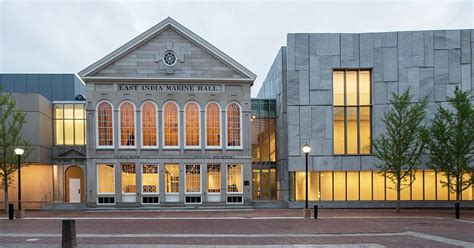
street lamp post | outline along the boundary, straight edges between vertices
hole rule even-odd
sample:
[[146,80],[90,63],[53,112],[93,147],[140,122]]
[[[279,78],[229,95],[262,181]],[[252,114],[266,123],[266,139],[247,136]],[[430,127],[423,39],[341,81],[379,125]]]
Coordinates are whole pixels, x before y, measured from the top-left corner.
[[22,211],[21,210],[21,168],[21,156],[23,155],[24,151],[22,148],[16,148],[15,151],[16,156],[17,154],[18,170],[18,210]]
[[311,150],[311,146],[307,143],[302,147],[302,149],[305,154],[306,161],[305,172],[306,172],[305,175],[305,209],[304,214],[305,212],[305,218],[310,218],[311,216],[310,210],[308,206],[308,166],[308,156]]

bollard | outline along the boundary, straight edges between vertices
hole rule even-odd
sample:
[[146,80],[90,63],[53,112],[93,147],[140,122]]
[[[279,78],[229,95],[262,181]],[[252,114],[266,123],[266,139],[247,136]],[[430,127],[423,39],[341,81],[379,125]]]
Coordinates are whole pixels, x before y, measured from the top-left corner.
[[458,219],[460,218],[460,205],[459,203],[455,203],[455,218]]
[[317,219],[318,217],[318,205],[314,205],[314,219]]
[[75,220],[63,220],[62,223],[62,248],[71,248],[77,246],[76,231],[76,229]]
[[9,204],[8,212],[9,218],[9,220],[13,220],[14,218],[14,204]]

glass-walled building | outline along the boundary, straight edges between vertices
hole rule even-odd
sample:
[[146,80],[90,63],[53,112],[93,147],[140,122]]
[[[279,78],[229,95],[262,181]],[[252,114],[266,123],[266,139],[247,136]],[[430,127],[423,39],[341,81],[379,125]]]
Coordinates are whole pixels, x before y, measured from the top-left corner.
[[253,189],[252,200],[277,200],[277,176],[276,157],[277,153],[276,140],[276,123],[275,100],[269,99],[251,99],[251,134],[252,156],[252,175]]

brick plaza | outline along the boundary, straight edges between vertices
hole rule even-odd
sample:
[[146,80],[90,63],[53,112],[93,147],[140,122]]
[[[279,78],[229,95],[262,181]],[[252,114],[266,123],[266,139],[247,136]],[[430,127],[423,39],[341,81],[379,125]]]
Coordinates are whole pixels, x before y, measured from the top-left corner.
[[27,211],[27,218],[18,220],[8,220],[3,213],[0,220],[0,247],[58,247],[61,242],[61,219],[76,219],[78,242],[79,247],[137,247],[151,245],[197,246],[195,245],[214,246],[225,245],[242,246],[269,245],[278,247],[304,244],[319,245],[331,245],[365,247],[474,247],[474,210],[462,210],[461,220],[455,220],[451,210],[404,210],[400,215],[391,210],[356,210],[326,209],[320,210],[318,219],[302,219],[302,209],[259,209],[227,210],[211,209],[209,210],[112,210],[76,211]]

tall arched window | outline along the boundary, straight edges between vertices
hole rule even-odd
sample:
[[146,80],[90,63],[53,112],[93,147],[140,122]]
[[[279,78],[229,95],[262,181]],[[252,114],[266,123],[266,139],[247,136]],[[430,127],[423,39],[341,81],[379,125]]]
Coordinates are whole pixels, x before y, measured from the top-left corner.
[[200,144],[200,118],[199,116],[200,112],[198,104],[195,102],[190,102],[186,104],[185,109],[185,126],[186,130],[185,141],[186,146],[191,147],[198,147]]
[[173,102],[168,102],[163,106],[164,126],[163,124],[164,134],[164,146],[173,147],[175,147],[179,146],[179,110],[177,104]]
[[134,105],[130,102],[126,101],[121,104],[119,109],[120,111],[120,146],[125,147],[134,147],[135,145],[135,109]]
[[105,101],[100,101],[97,106],[97,146],[102,147],[113,147],[113,110],[112,106],[109,102]]
[[216,102],[212,102],[207,105],[206,110],[206,146],[211,147],[221,147],[220,140],[221,133],[220,128],[220,107]]
[[227,146],[230,147],[241,147],[241,110],[240,106],[236,103],[230,103],[227,107]]
[[142,143],[143,147],[156,147],[157,145],[157,111],[156,106],[153,102],[149,101],[146,101],[142,106],[141,112],[142,122]]

